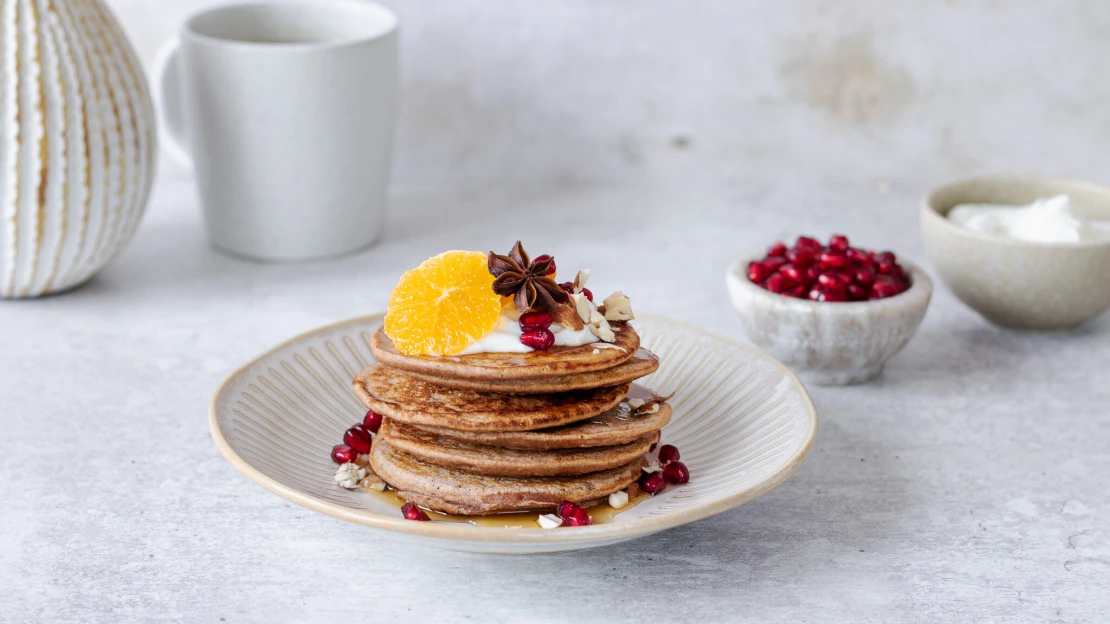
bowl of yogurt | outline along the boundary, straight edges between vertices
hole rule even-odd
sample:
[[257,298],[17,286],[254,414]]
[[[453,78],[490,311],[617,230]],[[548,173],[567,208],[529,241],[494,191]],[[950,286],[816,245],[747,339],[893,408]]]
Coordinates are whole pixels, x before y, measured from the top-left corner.
[[1110,189],[1083,181],[1017,176],[978,178],[960,181],[938,188],[923,199],[920,216],[927,253],[939,277],[959,299],[995,325],[1019,329],[1061,329],[1075,326],[1110,309]]

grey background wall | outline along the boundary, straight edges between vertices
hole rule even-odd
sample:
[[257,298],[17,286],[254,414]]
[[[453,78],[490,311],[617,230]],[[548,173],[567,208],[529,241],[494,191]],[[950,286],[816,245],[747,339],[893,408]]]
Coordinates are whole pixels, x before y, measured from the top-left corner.
[[[930,182],[982,172],[1038,172],[1110,181],[1110,2],[1099,0],[780,0],[559,0],[387,0],[402,18],[404,91],[398,137],[396,180],[402,186],[453,188],[572,183],[705,183],[796,178],[799,184]],[[219,2],[211,0],[110,0],[147,62],[188,13]]]

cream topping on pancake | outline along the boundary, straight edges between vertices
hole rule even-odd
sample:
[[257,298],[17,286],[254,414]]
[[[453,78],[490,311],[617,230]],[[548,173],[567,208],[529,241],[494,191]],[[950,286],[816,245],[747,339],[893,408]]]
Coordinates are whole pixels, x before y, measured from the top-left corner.
[[[520,341],[522,333],[518,320],[503,312],[498,324],[495,329],[462,351],[459,355],[466,355],[478,353],[526,353],[534,350]],[[549,328],[555,339],[554,346],[578,346],[600,342],[599,338],[592,333],[588,326],[580,330],[575,330],[558,323],[553,323]]]

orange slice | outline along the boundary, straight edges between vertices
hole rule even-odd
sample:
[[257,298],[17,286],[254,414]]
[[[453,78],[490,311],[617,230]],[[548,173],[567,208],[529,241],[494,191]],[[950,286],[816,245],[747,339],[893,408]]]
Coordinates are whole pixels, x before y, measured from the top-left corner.
[[392,293],[385,318],[385,331],[399,352],[409,355],[453,355],[463,350],[493,330],[498,322],[502,306],[502,298],[492,290],[494,278],[488,271],[486,254],[474,251],[448,251],[425,261],[416,268],[404,274]]

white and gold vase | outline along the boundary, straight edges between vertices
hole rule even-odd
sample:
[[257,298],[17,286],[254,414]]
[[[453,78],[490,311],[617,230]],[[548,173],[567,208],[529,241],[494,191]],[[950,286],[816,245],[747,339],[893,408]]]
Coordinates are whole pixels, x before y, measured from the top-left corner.
[[0,0],[0,298],[34,297],[75,287],[90,279],[131,240],[146,206],[154,174],[156,146],[154,113],[141,62],[103,0]]

